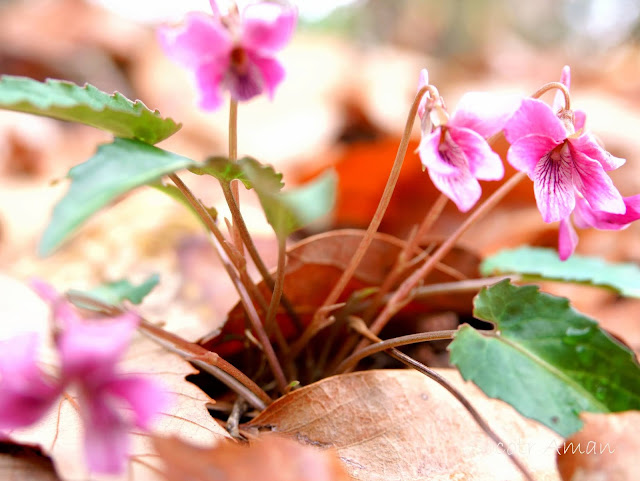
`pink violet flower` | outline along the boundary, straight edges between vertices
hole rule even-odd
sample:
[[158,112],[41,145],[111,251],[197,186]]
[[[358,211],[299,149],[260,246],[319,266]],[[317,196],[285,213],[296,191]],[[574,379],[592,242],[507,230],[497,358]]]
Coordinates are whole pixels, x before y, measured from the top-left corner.
[[[558,248],[560,259],[566,260],[574,251],[579,239],[569,217],[574,212],[583,219],[579,225],[597,227],[599,217],[616,216],[619,222],[631,219],[632,215],[626,216],[627,204],[605,171],[613,170],[624,164],[625,160],[613,156],[603,149],[592,135],[584,130],[586,115],[581,111],[572,112],[564,110],[564,99],[556,94],[553,107],[535,99],[525,99],[504,128],[506,138],[511,144],[507,158],[516,169],[526,172],[533,181],[537,205],[546,223],[560,221]],[[570,67],[564,67],[560,81],[569,88],[570,82]]]
[[139,320],[135,314],[127,313],[113,319],[82,320],[71,304],[57,295],[51,287],[42,281],[34,280],[32,286],[41,297],[52,304],[56,323],[56,344],[61,362],[59,379],[49,378],[40,371],[36,364],[37,335],[33,334],[17,337],[3,344],[0,354],[0,410],[0,429],[23,427],[33,423],[43,416],[64,390],[73,385],[78,395],[80,414],[84,424],[85,449],[88,467],[93,473],[118,474],[125,470],[129,448],[129,433],[133,427],[148,429],[153,418],[167,403],[167,393],[157,383],[138,375],[121,373],[117,365],[126,351]]
[[[427,102],[421,102],[418,113],[423,122],[422,139],[418,149],[422,164],[429,172],[429,176],[436,187],[454,202],[460,211],[465,212],[472,208],[481,196],[481,188],[478,180],[500,180],[504,174],[504,167],[500,158],[490,147],[486,139],[500,131],[509,117],[517,107],[516,96],[498,96],[486,93],[467,93],[462,97],[454,114],[447,120],[440,100],[431,99],[432,114],[439,109],[434,118],[434,129],[430,133],[425,131]],[[424,69],[420,76],[420,88],[426,83],[428,78]]]
[[290,40],[297,20],[296,9],[279,3],[265,2],[247,5],[239,15],[234,12],[222,18],[215,0],[210,1],[215,16],[198,13],[190,13],[186,17],[184,26],[177,28],[160,28],[159,35],[161,44],[166,54],[175,61],[193,71],[200,94],[200,104],[203,109],[213,110],[219,107],[223,100],[223,91],[228,91],[233,99],[244,102],[264,92],[272,99],[276,88],[286,75],[284,69],[275,56]]
[[0,431],[6,431],[28,426],[39,420],[52,406],[61,393],[62,389],[57,380],[45,374],[37,365],[37,357],[38,335],[34,333],[26,333],[0,343]]

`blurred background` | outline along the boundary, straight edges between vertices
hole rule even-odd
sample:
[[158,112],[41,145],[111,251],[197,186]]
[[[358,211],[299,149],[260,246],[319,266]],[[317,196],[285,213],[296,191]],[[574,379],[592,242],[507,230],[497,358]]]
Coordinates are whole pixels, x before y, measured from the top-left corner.
[[[241,106],[239,117],[239,151],[283,170],[287,185],[295,185],[332,166],[341,174],[337,211],[324,227],[361,227],[367,224],[382,191],[417,84],[419,70],[425,67],[452,111],[463,92],[474,90],[508,91],[529,95],[546,82],[557,81],[565,63],[572,68],[572,104],[588,112],[588,125],[614,155],[629,159],[625,166],[611,175],[625,197],[640,192],[640,1],[628,0],[538,0],[532,3],[513,0],[297,0],[301,20],[293,41],[281,54],[288,76],[272,101],[262,98]],[[110,136],[87,127],[0,111],[0,270],[19,278],[41,275],[61,287],[82,287],[107,280],[162,272],[163,282],[150,309],[169,319],[176,299],[199,306],[181,317],[193,320],[195,334],[203,314],[221,318],[235,300],[228,285],[202,286],[202,272],[194,272],[193,255],[198,259],[206,242],[197,221],[160,194],[143,188],[87,223],[73,240],[48,259],[36,259],[34,250],[54,205],[68,187],[63,179],[70,167],[91,157],[97,142],[109,141]],[[154,29],[158,24],[179,22],[188,10],[210,11],[208,0],[0,0],[0,74],[22,75],[41,80],[49,77],[91,83],[108,92],[119,91],[185,124],[182,130],[159,146],[196,159],[226,152],[227,112],[204,113],[198,110],[190,75],[166,59],[158,47]],[[484,224],[473,229],[464,240],[465,246],[481,255],[524,243],[556,246],[557,226],[543,224],[534,204],[531,184],[525,182]],[[402,237],[425,214],[436,193],[414,154],[409,155],[383,231]],[[578,253],[599,254],[613,260],[640,261],[637,226],[620,233],[581,231]],[[578,306],[602,319],[627,318],[613,329],[623,333],[634,320],[619,314],[638,307],[633,301],[620,301],[606,293],[595,292],[578,300]],[[258,207],[249,194],[242,204],[267,258],[273,260],[272,240]],[[185,179],[207,203],[226,213],[219,193],[205,179],[185,174]],[[434,236],[447,235],[462,218],[451,205],[435,227]],[[209,277],[219,267],[197,262]],[[628,342],[640,347],[640,333]],[[496,188],[485,182],[482,188],[489,192]]]

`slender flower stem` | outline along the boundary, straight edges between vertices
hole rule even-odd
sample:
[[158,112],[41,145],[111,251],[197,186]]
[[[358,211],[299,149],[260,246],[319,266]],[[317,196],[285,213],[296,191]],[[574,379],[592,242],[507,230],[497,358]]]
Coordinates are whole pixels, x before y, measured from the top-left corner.
[[283,371],[271,343],[253,303],[247,289],[229,263],[225,258],[225,254],[218,244],[213,243],[223,263],[240,297],[241,302],[246,313],[260,343],[269,365],[273,373],[280,392],[286,392],[287,382]]
[[[260,273],[268,287],[273,291],[275,287],[275,281],[257,250],[255,245],[242,216],[238,205],[235,201],[229,183],[220,182],[222,189],[224,195],[231,212],[234,226],[238,231],[254,264]],[[281,301],[296,327],[301,331],[303,329],[301,321],[293,306],[286,296],[282,295]]]
[[412,334],[384,340],[368,346],[354,353],[342,362],[338,367],[335,372],[337,374],[349,372],[358,364],[358,362],[366,357],[385,350],[402,346],[429,341],[445,340],[449,340],[453,339],[457,331],[455,330],[445,330],[441,331],[435,331]]
[[571,102],[570,101],[570,94],[566,86],[559,82],[551,82],[544,85],[533,94],[531,96],[532,98],[537,99],[549,90],[556,89],[560,90],[563,94],[565,102],[565,110],[569,110]]
[[265,331],[270,334],[276,325],[275,320],[277,312],[283,292],[283,288],[285,272],[286,254],[286,236],[278,235],[278,257],[275,283],[268,311],[267,312],[265,323]]
[[[410,297],[414,299],[424,298],[435,295],[444,294],[451,294],[469,292],[476,292],[485,287],[487,287],[509,278],[513,281],[521,280],[519,275],[502,276],[490,277],[479,279],[468,279],[454,282],[434,284],[416,287],[412,290]],[[392,295],[386,295],[385,300],[386,302]]]
[[228,259],[233,256],[233,252],[222,235],[210,214],[182,181],[175,174],[168,175],[189,202],[199,214],[218,242],[213,244],[217,254],[221,261],[240,297],[241,302],[249,318],[251,324],[263,348],[263,351],[271,368],[279,388],[281,392],[285,392],[287,384],[284,374],[275,353],[250,296],[247,288],[231,265]]
[[[233,164],[237,159],[237,144],[238,146],[237,134],[238,102],[232,98],[230,99],[229,114],[229,124],[228,129],[229,133],[228,144],[229,159]],[[236,221],[234,220],[233,228],[230,231],[230,235],[237,250],[242,254],[244,254],[244,250],[240,233],[239,232],[235,225]],[[236,180],[231,182],[231,192],[237,206],[239,206],[239,181]]]
[[314,317],[301,339],[310,337],[308,333],[316,332],[318,325],[324,325],[327,312],[327,307],[335,304],[354,274],[371,243],[385,213],[399,177],[408,146],[417,111],[421,101],[425,93],[434,91],[433,87],[425,86],[419,90],[413,101],[407,120],[393,166],[379,204],[363,238],[353,255],[352,259]]
[[[420,280],[424,279],[433,269],[436,265],[455,245],[463,234],[474,224],[480,220],[494,207],[501,201],[503,197],[515,187],[520,181],[526,177],[526,173],[518,172],[510,178],[468,217],[464,221],[453,234],[448,237],[420,268],[407,278],[393,294],[383,310],[369,328],[376,336],[404,303],[405,299],[416,286]],[[366,341],[363,341],[357,349],[363,348]]]
[[[396,349],[392,348],[384,351],[390,356],[425,375],[443,387],[458,400],[477,424],[508,457],[511,461],[522,474],[527,481],[535,481],[524,464],[514,455],[508,452],[506,448],[509,445],[498,436],[475,408],[460,391],[445,378],[434,370],[417,361]],[[379,343],[384,342],[366,328],[364,322],[357,323],[353,322],[352,327],[370,341]]]
[[443,193],[438,198],[433,204],[417,230],[413,234],[409,239],[398,256],[397,260],[392,270],[383,283],[380,289],[374,298],[372,304],[363,317],[366,323],[371,318],[385,296],[396,282],[404,270],[408,261],[413,254],[418,250],[419,242],[434,224],[441,214],[448,200],[448,199]]
[[238,146],[237,133],[238,104],[237,100],[232,99],[230,100],[229,117],[229,144],[228,148],[229,152],[229,158],[231,162],[235,162],[237,159],[237,144]]

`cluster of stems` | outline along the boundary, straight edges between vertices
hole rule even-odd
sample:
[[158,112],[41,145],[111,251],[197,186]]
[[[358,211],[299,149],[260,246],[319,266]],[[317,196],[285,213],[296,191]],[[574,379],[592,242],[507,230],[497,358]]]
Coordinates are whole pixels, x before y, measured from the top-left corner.
[[[393,317],[413,299],[445,292],[477,291],[500,280],[495,278],[481,279],[464,279],[442,284],[423,285],[423,281],[436,268],[455,275],[456,271],[443,264],[443,260],[467,230],[490,212],[526,175],[520,171],[508,179],[491,195],[478,206],[446,240],[432,249],[422,249],[419,244],[440,216],[448,200],[443,194],[431,206],[420,225],[412,230],[387,277],[372,296],[360,298],[353,294],[347,302],[341,302],[346,288],[371,245],[391,199],[407,150],[416,115],[421,102],[426,95],[426,109],[440,105],[438,91],[430,84],[419,90],[412,104],[393,166],[377,209],[358,246],[337,282],[307,326],[303,326],[295,308],[283,292],[286,262],[286,237],[278,235],[278,259],[275,274],[271,274],[258,252],[241,213],[237,181],[219,181],[231,214],[232,220],[227,222],[227,237],[221,230],[207,209],[175,173],[168,176],[209,229],[215,251],[237,291],[251,328],[246,335],[259,348],[271,371],[275,385],[274,393],[286,394],[296,380],[295,361],[306,351],[307,363],[315,366],[315,378],[350,371],[366,356],[383,351],[426,374],[454,394],[486,432],[495,439],[495,435],[458,392],[437,374],[396,350],[397,346],[433,340],[453,339],[456,331],[426,332],[383,341],[376,337]],[[258,409],[263,408],[273,400],[266,391],[236,368],[216,355],[144,321],[142,330],[227,384],[247,403]],[[318,359],[309,359],[308,343],[322,330],[338,323],[346,327],[350,337],[340,339],[341,347],[329,362],[331,345],[327,345]],[[237,101],[231,100],[229,126],[229,159],[234,163],[237,158]],[[287,313],[298,330],[298,337],[292,341],[285,339],[276,320],[276,314],[282,310]],[[265,297],[249,276],[247,268],[248,258],[254,264],[271,293],[270,299]],[[544,86],[533,95],[535,99],[550,89],[560,89],[565,98],[565,109],[569,109],[570,99],[566,87],[560,83],[554,82]],[[519,469],[530,479],[516,459]]]

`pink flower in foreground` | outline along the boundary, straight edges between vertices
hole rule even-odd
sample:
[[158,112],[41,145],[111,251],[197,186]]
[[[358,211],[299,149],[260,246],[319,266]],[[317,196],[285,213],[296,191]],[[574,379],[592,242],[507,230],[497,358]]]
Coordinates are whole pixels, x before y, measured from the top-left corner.
[[118,370],[118,362],[126,350],[138,323],[138,316],[128,313],[113,319],[85,320],[80,318],[71,304],[59,297],[51,287],[39,281],[33,281],[33,287],[39,295],[53,304],[57,324],[56,346],[60,355],[61,365],[59,379],[50,379],[37,368],[35,352],[37,335],[18,337],[5,344],[0,354],[0,371],[2,378],[0,385],[0,429],[10,429],[29,425],[45,414],[63,390],[73,385],[78,395],[80,414],[83,420],[87,464],[92,472],[107,474],[119,474],[125,469],[129,447],[129,432],[134,427],[147,429],[154,416],[165,406],[167,400],[165,391],[154,382],[137,375],[123,374]]
[[[558,250],[561,259],[566,260],[574,251],[579,240],[569,217],[574,212],[581,218],[580,225],[600,228],[607,221],[598,221],[610,215],[617,216],[608,225],[620,228],[634,220],[631,211],[627,217],[627,204],[613,184],[606,171],[620,167],[626,160],[613,156],[604,150],[590,133],[584,132],[585,114],[580,111],[572,112],[561,109],[561,97],[557,96],[553,108],[536,99],[526,99],[505,126],[505,136],[511,144],[508,154],[508,160],[516,169],[526,172],[533,181],[537,205],[546,223],[560,221]],[[563,70],[561,81],[568,88],[570,83],[570,71],[566,66]]]
[[274,55],[285,46],[291,38],[297,18],[296,10],[276,3],[267,2],[248,5],[239,16],[234,13],[221,19],[215,0],[210,0],[215,17],[197,13],[188,13],[184,27],[178,28],[160,28],[159,33],[160,40],[166,55],[194,72],[200,94],[200,104],[203,109],[213,110],[220,106],[223,100],[222,91],[228,91],[233,99],[240,101],[248,100],[266,91],[271,98],[285,74],[284,69]]
[[50,408],[61,393],[61,388],[58,382],[41,371],[36,363],[38,340],[38,336],[34,333],[28,333],[0,343],[0,430],[10,430],[31,425],[42,417]]
[[[500,131],[507,120],[517,106],[515,97],[497,96],[486,93],[468,93],[463,96],[454,114],[447,120],[442,105],[434,99],[432,114],[439,110],[435,119],[435,129],[430,133],[424,130],[427,104],[422,102],[418,112],[423,122],[423,136],[418,150],[423,166],[428,169],[430,177],[436,187],[456,204],[460,211],[465,212],[474,206],[481,194],[481,188],[478,180],[500,180],[504,174],[504,167],[500,158],[490,147],[485,139]],[[426,73],[421,73],[420,84],[426,83]]]

